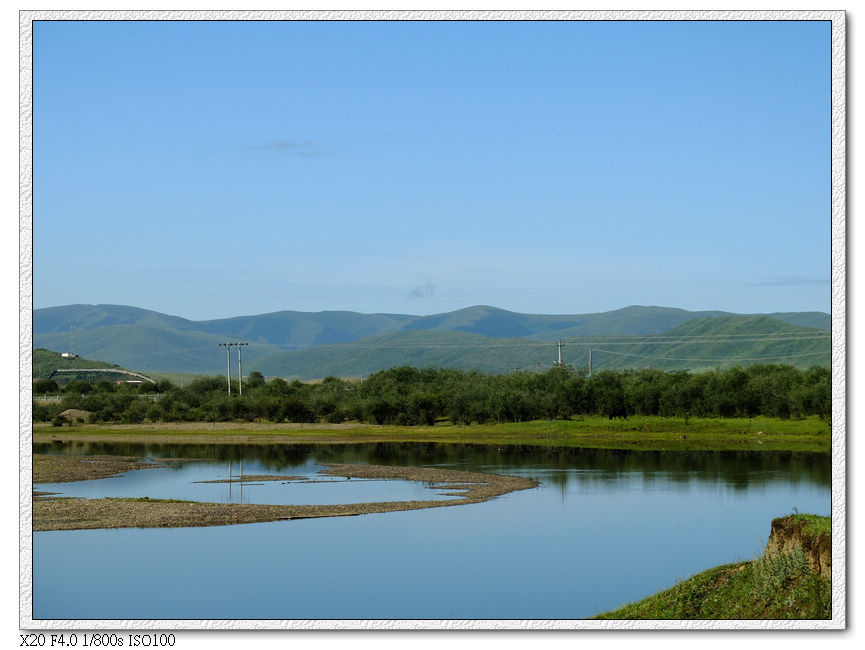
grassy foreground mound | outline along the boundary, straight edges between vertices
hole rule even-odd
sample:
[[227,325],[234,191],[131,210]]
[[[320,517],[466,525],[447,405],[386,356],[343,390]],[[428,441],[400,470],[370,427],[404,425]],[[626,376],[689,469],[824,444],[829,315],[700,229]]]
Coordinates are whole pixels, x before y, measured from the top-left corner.
[[773,520],[771,535],[764,554],[750,562],[729,564],[707,570],[679,583],[672,588],[616,610],[599,615],[596,619],[831,619],[831,549],[830,518],[797,514]]

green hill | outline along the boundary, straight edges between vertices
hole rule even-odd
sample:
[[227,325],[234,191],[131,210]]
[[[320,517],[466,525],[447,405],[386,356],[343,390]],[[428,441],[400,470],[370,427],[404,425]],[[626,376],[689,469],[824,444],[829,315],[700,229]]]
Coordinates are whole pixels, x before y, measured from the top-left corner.
[[[34,380],[52,378],[59,386],[77,380],[112,381],[116,379],[130,379],[130,371],[115,364],[78,357],[65,357],[60,353],[38,348],[33,351],[33,366],[32,375]],[[116,372],[103,372],[106,370],[111,370]],[[73,370],[77,372],[68,372]]]
[[[830,339],[828,333],[814,328],[803,328],[769,317],[724,316],[691,321],[660,335],[574,337],[564,341],[563,362],[576,367],[588,366],[591,349],[593,370],[650,367],[671,370],[687,368],[695,370],[759,363],[790,363],[800,368],[830,364]],[[516,368],[522,371],[535,371],[550,367],[558,359],[556,343],[527,338],[496,339],[471,333],[426,331],[421,330],[373,337],[350,343],[319,346],[296,352],[282,352],[257,358],[250,364],[266,375],[312,379],[328,376],[359,377],[375,371],[400,365],[454,367],[497,373],[511,372]]]
[[554,359],[555,345],[528,339],[495,339],[477,334],[461,332],[415,331],[372,337],[349,343],[318,346],[297,352],[282,352],[255,359],[253,366],[264,374],[303,379],[318,379],[329,375],[345,377],[361,377],[380,370],[401,365],[451,367],[474,369],[496,373],[512,371],[513,367],[534,368],[545,358],[548,369]]
[[[204,374],[217,374],[225,371],[226,359],[225,350],[217,345],[226,341],[226,336],[190,331],[182,331],[166,328],[124,324],[101,327],[92,330],[76,331],[77,349],[87,356],[109,360],[146,371],[189,372]],[[48,334],[34,337],[38,344],[50,349],[67,349],[69,338],[68,334]],[[274,346],[251,343],[243,352],[244,358],[251,358],[279,350]]]
[[[829,330],[829,315],[815,312],[777,314],[773,317],[733,315],[715,311],[692,312],[671,308],[636,306],[595,314],[557,315],[521,314],[486,306],[477,306],[442,314],[420,316],[332,311],[312,313],[288,311],[207,321],[193,321],[148,310],[118,305],[74,305],[34,310],[33,317],[34,346],[57,351],[69,350],[73,334],[80,355],[149,372],[217,374],[225,371],[226,356],[218,344],[227,340],[249,342],[243,351],[244,367],[275,375],[317,378],[330,374],[354,376],[404,363],[477,368],[491,373],[548,366],[557,358],[556,340],[566,339],[564,362],[577,366],[588,365],[589,348],[593,348],[593,367],[711,367],[716,359],[774,357],[811,354],[800,359],[804,364],[828,362],[828,345],[822,357],[819,340],[765,341],[771,345],[743,348],[735,341],[714,347],[695,347],[693,341],[681,341],[676,345],[646,336],[696,336],[678,328],[715,318],[741,319],[742,334],[759,334],[759,321],[753,319],[768,318],[770,333],[806,323]],[[707,328],[722,327],[720,320]]]
[[256,316],[245,316],[200,322],[200,326],[206,331],[223,336],[228,335],[248,341],[278,346],[284,349],[300,349],[316,345],[352,341],[378,334],[398,331],[408,321],[415,317],[404,315],[364,314],[342,311],[328,311],[313,313],[284,311]]
[[44,334],[57,333],[65,335],[68,342],[70,333],[117,325],[132,325],[181,330],[196,330],[201,328],[196,322],[185,319],[135,307],[116,305],[70,305],[59,307],[52,307],[35,310],[33,317],[34,333]]
[[[561,330],[551,330],[544,334],[534,334],[535,338],[543,338],[547,340],[585,336],[608,335],[642,335],[662,333],[686,323],[698,320],[720,317],[746,317],[750,315],[732,314],[721,311],[707,311],[691,312],[680,309],[646,306],[631,306],[613,311],[589,315],[580,323]],[[766,316],[781,321],[804,327],[814,327],[829,331],[831,327],[831,321],[828,314],[817,312],[797,312],[793,313],[777,313],[752,316]]]
[[405,330],[453,331],[477,334],[493,338],[517,338],[531,336],[570,327],[584,319],[586,316],[560,315],[537,315],[521,314],[487,306],[475,306],[451,312],[415,318],[404,325]]
[[721,311],[708,311],[690,312],[685,310],[650,306],[631,306],[612,311],[589,315],[580,322],[563,329],[550,332],[546,338],[564,338],[605,335],[643,335],[660,333],[693,319],[729,315]]
[[582,339],[571,340],[571,350],[582,350],[586,358],[591,347],[593,367],[615,369],[649,367],[671,370],[686,368],[694,371],[760,363],[788,363],[800,368],[805,368],[815,365],[829,366],[831,357],[831,340],[828,332],[815,328],[802,327],[767,316],[721,316],[689,321],[662,334],[639,338],[623,337],[589,341]]
[[821,312],[786,312],[784,313],[778,313],[766,314],[769,316],[796,325],[804,327],[811,327],[827,331],[831,331],[831,315]]

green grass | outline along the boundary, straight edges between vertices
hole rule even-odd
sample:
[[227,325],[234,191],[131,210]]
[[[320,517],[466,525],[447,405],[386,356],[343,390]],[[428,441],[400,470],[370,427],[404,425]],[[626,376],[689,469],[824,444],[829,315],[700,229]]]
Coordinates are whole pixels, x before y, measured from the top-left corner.
[[362,436],[381,435],[412,441],[460,442],[483,444],[515,444],[616,449],[675,450],[755,450],[829,452],[831,437],[828,425],[817,418],[798,420],[785,420],[770,418],[741,419],[667,418],[645,416],[616,420],[600,417],[588,417],[576,420],[539,421],[490,425],[415,427],[388,426],[345,431]]
[[73,440],[105,440],[110,437],[133,443],[137,437],[146,437],[150,441],[194,438],[203,442],[241,442],[254,445],[258,437],[263,443],[272,444],[275,437],[289,442],[427,442],[499,445],[522,445],[634,450],[690,451],[800,451],[829,453],[831,442],[830,428],[827,423],[813,417],[796,420],[784,420],[773,418],[735,419],[637,417],[613,421],[602,417],[587,417],[576,420],[541,421],[489,425],[458,426],[444,423],[433,426],[349,426],[339,429],[317,428],[313,425],[293,428],[264,423],[242,426],[216,426],[206,423],[182,424],[174,428],[169,424],[154,426],[146,425],[118,428],[107,425],[78,425],[60,429],[42,426],[36,428],[35,433]]
[[829,580],[808,571],[808,564],[802,552],[798,551],[788,555],[757,559],[751,562],[725,565],[705,571],[647,599],[595,617],[599,619],[650,619],[673,620],[714,619],[831,619],[831,586]]
[[[797,547],[788,553],[760,556],[749,562],[729,564],[704,571],[668,589],[640,601],[594,617],[600,619],[803,619],[831,619],[831,579],[810,570],[808,560],[801,548]],[[817,530],[828,530],[830,518],[813,515],[793,515],[794,518],[804,519]]]
[[816,515],[806,514],[796,514],[791,517],[797,521],[802,521],[805,525],[802,531],[804,535],[831,535],[831,522],[830,518]]

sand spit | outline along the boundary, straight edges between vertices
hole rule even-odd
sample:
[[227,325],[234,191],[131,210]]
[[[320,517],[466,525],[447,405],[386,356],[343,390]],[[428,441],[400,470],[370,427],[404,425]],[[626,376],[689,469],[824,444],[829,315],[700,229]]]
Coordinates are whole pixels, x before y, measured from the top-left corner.
[[480,502],[509,492],[538,486],[537,482],[526,478],[435,468],[345,464],[330,464],[320,473],[349,478],[407,480],[438,484],[435,489],[467,491],[458,493],[448,492],[442,494],[461,496],[464,500],[456,502],[447,501],[448,505],[452,503]]
[[302,481],[306,478],[301,476],[281,475],[244,475],[235,478],[227,479],[221,479],[202,481],[195,481],[194,483],[208,484],[217,483],[241,483],[254,482],[283,481],[287,482],[292,481]]
[[34,531],[136,527],[190,527],[227,525],[320,517],[348,516],[461,505],[481,502],[513,491],[536,487],[538,482],[525,478],[431,468],[354,465],[330,465],[322,471],[326,474],[351,478],[373,478],[413,480],[437,484],[432,488],[450,491],[442,494],[461,498],[444,500],[381,502],[331,505],[268,505],[205,503],[173,500],[104,498],[100,499],[42,498],[34,500]]
[[114,456],[99,456],[79,457],[57,456],[42,454],[33,454],[33,483],[52,483],[69,482],[108,478],[131,470],[155,468],[164,466],[157,463],[143,462],[139,458]]

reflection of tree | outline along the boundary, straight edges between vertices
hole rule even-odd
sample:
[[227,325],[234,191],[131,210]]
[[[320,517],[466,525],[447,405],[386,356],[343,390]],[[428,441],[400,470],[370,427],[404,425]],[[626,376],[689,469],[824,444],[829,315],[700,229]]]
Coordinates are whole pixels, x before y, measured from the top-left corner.
[[[518,445],[491,446],[464,444],[408,443],[332,444],[212,445],[170,444],[154,445],[102,443],[68,443],[54,442],[34,445],[34,453],[54,453],[74,455],[105,455],[162,458],[191,458],[215,461],[256,461],[265,468],[280,470],[309,462],[423,466],[439,465],[472,471],[505,472],[514,471],[558,485],[573,481],[579,484],[612,483],[639,476],[644,482],[659,477],[678,483],[722,483],[737,490],[773,481],[802,482],[828,486],[831,479],[831,462],[826,454],[799,452],[757,452],[637,451],[542,447]],[[542,472],[549,470],[583,470],[578,472]]]

